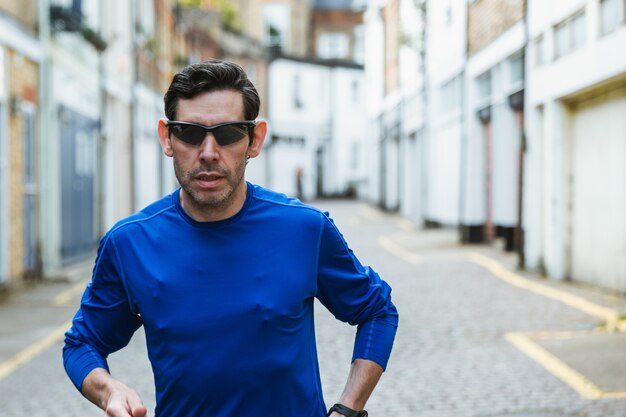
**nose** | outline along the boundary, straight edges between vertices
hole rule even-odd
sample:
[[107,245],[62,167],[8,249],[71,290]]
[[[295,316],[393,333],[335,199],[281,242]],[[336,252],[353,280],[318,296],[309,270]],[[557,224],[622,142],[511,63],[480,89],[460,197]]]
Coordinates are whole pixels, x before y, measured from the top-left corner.
[[210,161],[214,161],[219,159],[219,146],[216,141],[212,133],[207,133],[203,141],[199,146],[200,158],[201,160]]

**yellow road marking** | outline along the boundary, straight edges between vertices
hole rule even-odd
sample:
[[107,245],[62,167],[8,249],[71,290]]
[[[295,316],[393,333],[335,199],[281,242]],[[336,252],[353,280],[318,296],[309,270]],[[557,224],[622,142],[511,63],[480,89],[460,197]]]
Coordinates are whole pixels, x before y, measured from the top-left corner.
[[532,340],[527,334],[521,333],[508,333],[505,337],[509,342],[515,346],[521,351],[544,367],[547,370],[580,394],[584,398],[594,400],[606,398],[619,398],[626,397],[626,391],[609,392],[603,391],[584,376],[570,367],[554,355]]
[[68,306],[73,298],[77,295],[83,292],[86,286],[86,282],[80,282],[66,290],[58,294],[52,301],[52,305],[56,307],[64,306]]
[[[591,302],[583,298],[525,278],[505,268],[501,263],[486,256],[476,253],[471,253],[466,257],[470,261],[482,266],[488,270],[496,277],[510,284],[560,302],[603,320],[604,324],[603,329],[594,332],[598,333],[624,331],[624,322],[620,320],[620,314],[615,310]],[[595,385],[585,377],[538,344],[526,333],[508,333],[505,337],[511,343],[528,356],[533,359],[548,371],[575,390],[584,398],[593,400],[611,398],[626,398],[626,391],[604,391]],[[564,331],[534,333],[533,337],[544,339],[568,339],[586,332]]]
[[415,224],[409,220],[403,218],[399,218],[395,220],[398,225],[402,230],[407,231],[413,231],[415,228]]
[[365,218],[369,220],[380,220],[384,217],[382,213],[380,211],[376,210],[371,207],[367,206],[365,206],[361,211],[361,215]]
[[468,257],[469,260],[486,268],[494,275],[498,278],[510,284],[558,301],[582,311],[588,314],[602,319],[605,323],[607,330],[615,331],[619,322],[619,313],[612,309],[591,302],[583,298],[551,287],[540,283],[531,281],[507,269],[500,263],[486,256],[476,253],[471,253]]
[[71,321],[68,321],[55,329],[45,337],[33,343],[10,358],[3,363],[0,364],[0,380],[4,379],[22,365],[31,360],[52,345],[62,339],[64,334],[71,327]]
[[398,257],[409,263],[416,264],[421,261],[421,257],[408,251],[399,245],[389,238],[385,236],[380,236],[378,240],[379,245],[389,252]]

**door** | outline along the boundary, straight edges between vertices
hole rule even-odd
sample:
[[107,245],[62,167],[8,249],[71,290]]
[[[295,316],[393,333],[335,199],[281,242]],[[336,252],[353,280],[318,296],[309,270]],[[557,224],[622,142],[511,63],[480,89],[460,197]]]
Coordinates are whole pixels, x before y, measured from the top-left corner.
[[86,117],[65,107],[60,106],[59,114],[61,153],[61,254],[63,263],[67,264],[91,254],[96,244],[95,203],[95,158],[97,127],[95,120]]
[[626,87],[607,94],[575,104],[572,108],[571,215],[570,221],[571,239],[570,273],[573,279],[624,292],[626,287]]
[[[8,196],[7,188],[8,163],[6,137],[8,134],[8,126],[5,115],[6,108],[1,100],[0,103],[0,283],[5,282],[8,278],[8,267],[7,263],[8,253],[8,247],[7,243],[8,235],[8,210],[6,197]],[[0,51],[0,65],[2,56]],[[3,81],[0,76],[0,83]]]
[[37,199],[36,171],[35,133],[35,115],[34,106],[23,105],[21,110],[22,118],[23,145],[24,149],[23,174],[24,199],[23,214],[24,223],[23,230],[23,258],[25,274],[28,276],[36,273],[38,268],[37,239],[38,232],[37,225],[37,209],[36,205]]

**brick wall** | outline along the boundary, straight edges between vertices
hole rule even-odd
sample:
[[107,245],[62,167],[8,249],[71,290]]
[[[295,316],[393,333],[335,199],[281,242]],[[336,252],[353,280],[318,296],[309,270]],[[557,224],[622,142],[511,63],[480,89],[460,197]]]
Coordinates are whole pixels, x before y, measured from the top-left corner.
[[[349,37],[349,45],[350,51],[352,51],[354,46],[354,27],[363,23],[363,13],[346,10],[316,10],[312,12],[311,20],[312,31],[311,42],[311,51],[315,56],[318,52],[315,44],[319,35],[323,33],[332,32],[343,32]],[[349,58],[352,59],[353,57],[351,52]]]
[[505,31],[524,18],[525,12],[525,4],[524,0],[478,0],[470,3],[468,13],[468,54],[472,55],[496,39]]
[[37,0],[0,0],[0,11],[19,21],[26,26],[33,30],[36,30],[37,20]]
[[400,28],[399,23],[400,17],[399,0],[392,0],[383,8],[384,30],[384,45],[385,50],[384,54],[385,58],[384,74],[385,80],[384,79],[385,94],[389,94],[398,88],[400,84],[399,53]]
[[[21,112],[17,109],[10,109],[9,133],[8,137],[9,143],[9,256],[9,276],[14,280],[23,276],[25,272],[24,261],[24,162],[23,135],[23,121]],[[10,89],[10,97],[19,102],[37,104],[38,80],[38,68],[36,64],[13,51],[9,51],[9,69],[8,73]]]

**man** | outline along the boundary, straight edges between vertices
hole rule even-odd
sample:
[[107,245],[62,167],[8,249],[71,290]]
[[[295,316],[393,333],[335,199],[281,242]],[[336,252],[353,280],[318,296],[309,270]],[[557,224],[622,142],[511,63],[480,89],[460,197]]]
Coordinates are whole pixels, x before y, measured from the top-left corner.
[[258,93],[239,65],[213,60],[188,66],[175,76],[164,98],[166,118],[158,122],[158,132],[164,153],[172,158],[180,189],[115,225],[101,240],[92,277],[66,339],[63,354],[66,371],[82,394],[112,417],[146,416],[146,409],[135,391],[110,375],[105,357],[127,345],[133,333],[143,324],[156,387],[156,417],[268,417],[325,416],[326,412],[320,383],[313,324],[313,300],[315,296],[339,319],[358,326],[351,370],[343,393],[327,415],[348,417],[368,415],[361,411],[387,364],[399,318],[390,298],[391,288],[371,269],[360,264],[331,220],[323,212],[243,180],[247,160],[260,154],[267,128],[265,121],[256,120],[260,104]]

